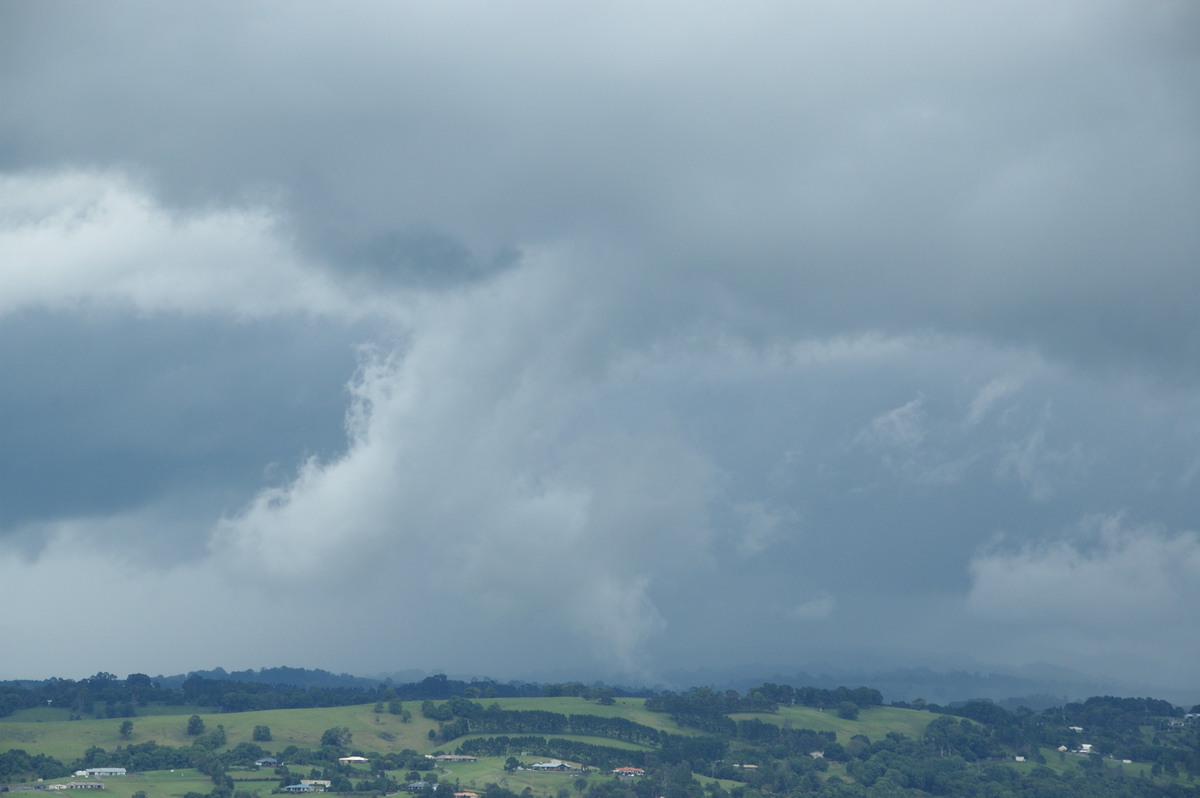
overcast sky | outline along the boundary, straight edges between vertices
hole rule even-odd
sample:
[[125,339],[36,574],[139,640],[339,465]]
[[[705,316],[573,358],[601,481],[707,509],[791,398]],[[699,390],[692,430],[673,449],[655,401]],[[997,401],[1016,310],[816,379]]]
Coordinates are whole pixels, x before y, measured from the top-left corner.
[[546,672],[646,683],[673,669],[761,662],[785,666],[869,650],[935,662],[951,656],[1008,666],[1042,662],[1153,684],[1195,689],[1200,630],[1200,5],[1188,0],[747,2],[67,3],[0,1],[0,679],[287,665],[366,673],[415,668],[511,678]]

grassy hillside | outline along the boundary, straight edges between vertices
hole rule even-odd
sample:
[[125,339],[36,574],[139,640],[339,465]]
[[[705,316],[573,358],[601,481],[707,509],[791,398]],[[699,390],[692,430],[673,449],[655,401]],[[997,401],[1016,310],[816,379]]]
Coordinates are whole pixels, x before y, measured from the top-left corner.
[[824,711],[814,708],[795,706],[789,706],[772,713],[736,713],[729,716],[735,720],[756,718],[764,722],[816,731],[831,731],[836,733],[840,740],[861,734],[873,739],[885,735],[889,732],[897,732],[913,738],[920,737],[929,723],[935,716],[929,713],[891,707],[876,707],[860,710],[857,720],[842,719],[833,711]]
[[[256,726],[269,726],[273,739],[258,744],[277,755],[289,747],[318,750],[323,733],[330,728],[349,728],[353,740],[346,750],[374,757],[408,750],[422,754],[455,751],[462,742],[484,735],[469,735],[444,743],[429,738],[439,724],[421,716],[418,702],[404,702],[412,721],[404,724],[401,716],[377,711],[374,703],[343,707],[231,713],[197,712],[210,732],[222,725],[226,735],[225,750],[250,741]],[[133,733],[125,738],[118,733],[123,719],[70,720],[66,710],[42,707],[20,711],[0,721],[0,754],[13,749],[51,756],[69,766],[93,746],[112,752],[119,747],[151,742],[175,748],[188,748],[197,739],[186,734],[188,718],[195,708],[148,709],[133,719]],[[894,731],[916,741],[938,714],[891,707],[862,708],[854,721],[839,717],[836,712],[789,705],[773,712],[740,713],[729,716],[736,721],[754,719],[788,729],[835,733],[840,744],[851,747],[857,734],[878,742]],[[476,762],[440,764],[434,772],[439,783],[480,791],[495,783],[519,795],[527,789],[534,798],[584,798],[587,789],[612,780],[610,773],[548,773],[504,770],[507,755],[482,757]],[[699,732],[676,725],[667,713],[647,712],[642,699],[619,699],[607,706],[573,697],[482,699],[484,707],[495,703],[502,709],[620,718],[674,734],[694,736]],[[208,793],[214,785],[208,777],[188,767],[105,779],[106,793],[113,798],[131,798],[140,790],[149,798],[183,798],[187,792]],[[280,777],[271,770],[235,766],[227,770],[236,791],[265,798],[278,786]],[[1050,770],[1085,779],[1087,759],[1043,748],[1040,752]],[[611,739],[568,734],[548,735],[631,752],[648,750],[643,746]],[[856,780],[851,768],[863,763],[830,761],[819,779]],[[742,756],[751,751],[749,762],[762,761],[764,775],[773,767],[766,748],[750,749],[740,744],[729,753]],[[1150,762],[1110,767],[1130,777],[1152,779]],[[728,763],[721,779],[702,778],[726,796],[740,784],[728,779]],[[1011,753],[1005,758],[1015,774],[1035,774],[1037,762],[1013,763]],[[368,765],[340,773],[355,783],[371,778]],[[314,766],[293,763],[291,779],[307,775]],[[527,765],[547,758],[531,751],[517,757]],[[388,774],[402,785],[408,778],[404,768]],[[426,760],[408,756],[408,767],[425,765]],[[1183,785],[1182,776],[1164,781],[1160,776],[1157,782]]]

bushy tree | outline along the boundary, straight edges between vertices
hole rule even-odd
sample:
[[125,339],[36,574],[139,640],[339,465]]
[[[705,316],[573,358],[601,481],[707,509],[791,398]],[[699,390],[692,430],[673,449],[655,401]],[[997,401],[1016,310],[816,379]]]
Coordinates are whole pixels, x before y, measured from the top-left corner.
[[325,730],[320,741],[322,746],[343,747],[350,745],[352,738],[351,732],[348,727],[336,727]]
[[204,733],[205,729],[205,725],[203,720],[199,716],[194,714],[188,719],[187,724],[186,731],[189,736],[198,736]]

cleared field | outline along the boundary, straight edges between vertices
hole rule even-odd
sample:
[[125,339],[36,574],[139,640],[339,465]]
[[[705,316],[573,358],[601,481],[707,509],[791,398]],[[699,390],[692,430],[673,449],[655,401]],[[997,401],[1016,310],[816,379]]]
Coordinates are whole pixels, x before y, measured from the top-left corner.
[[913,738],[919,738],[932,720],[937,716],[928,712],[890,707],[876,707],[860,710],[857,720],[848,720],[838,717],[835,710],[823,711],[815,708],[793,706],[780,708],[776,713],[740,713],[729,716],[736,720],[756,718],[766,723],[816,731],[832,731],[838,735],[839,742],[843,742],[853,736],[861,734],[873,739],[884,736],[890,732],[897,732]]
[[[346,727],[352,732],[350,751],[370,756],[408,749],[420,753],[451,752],[468,739],[492,734],[470,735],[446,743],[429,739],[429,733],[439,725],[421,716],[419,702],[403,702],[413,717],[405,724],[399,715],[375,712],[375,703],[344,707],[232,713],[197,712],[209,732],[223,725],[229,747],[251,741],[255,726],[269,726],[273,739],[258,744],[277,755],[289,746],[316,749],[326,729]],[[93,745],[110,751],[122,746],[154,741],[162,745],[186,747],[195,739],[185,733],[191,711],[140,715],[131,719],[134,732],[125,739],[118,734],[123,719],[66,721],[63,711],[50,708],[25,711],[0,723],[0,749],[22,748],[31,753],[46,753],[69,765]],[[439,782],[480,791],[492,782],[519,793],[528,788],[534,796],[553,796],[564,792],[576,795],[581,777],[591,784],[612,778],[608,772],[568,773],[503,770],[506,757],[482,757],[475,763],[446,763],[436,769]],[[878,738],[893,730],[916,737],[934,717],[928,713],[892,708],[863,709],[855,722],[838,718],[835,713],[800,707],[786,707],[777,712],[736,715],[734,719],[755,717],[776,725],[835,732],[843,743],[856,733]],[[527,710],[621,718],[676,734],[696,735],[701,732],[677,726],[666,713],[646,712],[642,699],[626,698],[607,706],[573,697],[478,699],[484,707],[496,704],[506,710]],[[190,791],[206,793],[213,787],[208,779],[193,770],[108,778],[105,786],[113,798],[129,798],[140,789],[150,798],[178,798]],[[640,746],[606,738],[544,734],[618,749],[647,750]],[[236,789],[267,796],[279,783],[272,781],[236,781]],[[233,778],[264,777],[268,773],[231,770]],[[517,757],[527,765],[542,760],[541,756],[530,754]],[[391,774],[402,782],[406,773]]]
[[550,698],[518,698],[482,699],[478,702],[487,707],[494,703],[507,710],[538,710],[567,714],[593,715],[601,717],[621,717],[637,723],[678,734],[699,734],[694,730],[683,728],[671,721],[668,714],[648,711],[644,708],[644,698],[616,698],[614,704],[608,706],[576,697],[552,697]]
[[[211,780],[194,769],[180,769],[172,771],[157,771],[141,774],[108,777],[103,780],[105,789],[100,795],[110,798],[130,798],[138,790],[146,793],[147,798],[181,798],[188,792],[208,793],[213,787]],[[237,788],[266,795],[276,784],[264,782],[251,786]],[[72,790],[64,794],[72,796],[97,793]],[[68,782],[72,779],[54,779],[46,784]]]
[[[398,715],[374,712],[374,703],[344,707],[232,713],[198,713],[209,731],[223,725],[229,747],[252,740],[254,727],[266,724],[272,731],[272,740],[261,745],[276,753],[289,745],[316,749],[325,730],[335,727],[349,727],[353,738],[350,749],[364,753],[388,753],[409,749],[424,753],[437,749],[454,750],[466,738],[437,744],[427,736],[438,724],[421,716],[417,701],[404,704],[412,714],[411,723],[404,723]],[[187,746],[194,740],[186,734],[187,719],[192,713],[140,715],[131,719],[134,732],[126,739],[119,735],[120,719],[67,721],[62,711],[48,708],[24,711],[0,722],[0,748],[21,748],[31,753],[45,753],[68,764],[94,745],[108,750],[153,740],[162,745]],[[857,721],[841,719],[834,713],[804,707],[785,707],[774,713],[752,713],[733,715],[734,719],[757,718],[767,723],[837,733],[843,741],[858,733],[874,738],[896,731],[917,738],[934,716],[926,712],[885,707],[862,710]],[[671,733],[695,735],[699,732],[677,726],[667,714],[645,711],[641,699],[624,698],[609,706],[570,697],[482,699],[484,706],[494,703],[507,710],[529,710],[623,718]],[[556,735],[619,748],[638,746],[607,739]]]
[[[466,790],[482,790],[491,782],[520,794],[527,787],[536,795],[553,795],[564,788],[577,793],[576,784],[580,778],[593,785],[599,780],[612,778],[611,774],[596,772],[584,774],[577,772],[551,772],[543,773],[526,770],[507,772],[503,769],[505,757],[484,757],[473,763],[452,763],[439,770],[439,780],[444,783],[457,785]],[[537,757],[518,757],[527,762],[542,761]]]
[[[215,714],[198,713],[210,731],[221,725],[225,728],[228,748],[252,740],[254,726],[266,724],[272,731],[272,741],[261,745],[273,751],[292,745],[304,748],[318,748],[323,731],[333,727],[348,727],[351,731],[354,750],[389,752],[408,749],[424,751],[433,748],[427,732],[438,725],[414,713],[412,723],[404,724],[398,715],[373,712],[374,704],[346,707]],[[134,732],[127,738],[120,737],[119,730],[122,719],[80,720],[73,721],[17,720],[10,719],[0,725],[0,749],[21,748],[30,753],[45,753],[67,763],[81,756],[89,747],[97,746],[108,750],[149,741],[176,747],[189,746],[193,740],[186,732],[188,714],[144,715],[131,718]]]

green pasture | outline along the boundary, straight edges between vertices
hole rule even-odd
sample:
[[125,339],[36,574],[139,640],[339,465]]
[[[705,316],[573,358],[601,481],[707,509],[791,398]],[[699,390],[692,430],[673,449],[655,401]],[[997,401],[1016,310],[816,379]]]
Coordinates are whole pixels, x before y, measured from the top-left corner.
[[[651,747],[609,738],[567,734],[511,733],[503,736],[514,737],[539,736],[548,739],[559,739],[575,741],[612,748],[634,751],[644,751],[655,750]],[[487,738],[500,735],[488,733],[465,735],[450,742],[439,744],[437,750],[442,750],[449,753],[458,749],[465,741],[478,738]],[[545,758],[530,754],[524,757],[518,756],[523,763],[530,764],[534,761],[544,761]]]
[[[105,789],[100,795],[106,798],[130,798],[136,791],[144,791],[148,798],[180,798],[188,792],[208,793],[213,787],[212,782],[208,777],[193,769],[180,769],[102,778]],[[247,786],[238,785],[238,788],[267,795],[277,784],[269,782],[262,782]],[[93,795],[97,793],[71,790],[58,794],[65,796]],[[46,784],[68,782],[72,779],[54,779]]]
[[[414,712],[411,723],[402,723],[400,716],[374,712],[374,703],[347,707],[228,713],[147,714],[125,719],[58,721],[10,717],[0,724],[0,749],[21,748],[31,754],[44,753],[68,764],[83,755],[88,748],[95,746],[111,751],[117,747],[154,741],[162,745],[186,747],[195,740],[186,733],[187,719],[192,714],[199,714],[209,732],[221,724],[225,729],[228,748],[243,742],[253,742],[252,736],[255,725],[267,725],[272,731],[272,741],[258,744],[271,751],[279,751],[292,744],[302,748],[318,748],[323,731],[333,727],[348,727],[352,735],[351,749],[384,753],[409,749],[421,751],[433,750],[427,732],[438,725]],[[120,737],[119,728],[123,720],[133,721],[133,732],[128,738]]]
[[920,738],[928,724],[937,716],[927,712],[891,707],[875,707],[860,710],[856,720],[841,719],[833,709],[825,711],[809,707],[789,706],[772,713],[739,713],[729,716],[735,720],[756,718],[764,722],[793,728],[835,732],[842,743],[855,735],[864,735],[873,740],[885,736],[890,732],[897,732],[912,738]]
[[[301,748],[318,748],[323,731],[335,727],[349,727],[352,737],[351,751],[386,753],[409,749],[420,752],[453,751],[468,737],[446,743],[433,743],[427,734],[439,724],[420,716],[419,703],[411,700],[404,705],[412,715],[409,724],[389,712],[376,713],[374,703],[342,707],[224,713],[198,712],[209,732],[221,724],[225,729],[228,747],[251,741],[254,727],[266,724],[272,731],[272,741],[258,744],[277,753],[291,744]],[[68,764],[94,745],[107,750],[153,740],[162,745],[185,747],[194,740],[186,734],[187,718],[194,713],[142,714],[130,719],[134,728],[129,738],[120,737],[119,728],[124,719],[66,720],[65,710],[40,708],[22,711],[0,722],[0,748],[22,748],[30,753],[45,753]],[[861,710],[856,721],[841,719],[833,712],[804,707],[785,707],[776,712],[733,715],[734,719],[756,718],[779,725],[837,733],[842,742],[859,733],[874,739],[893,731],[917,738],[934,716],[927,712],[886,707]],[[505,710],[533,710],[623,718],[671,733],[697,734],[674,723],[667,714],[645,711],[641,699],[623,698],[608,706],[573,697],[482,699],[484,705],[495,703]],[[565,736],[607,746],[636,750],[638,746],[614,740]]]
[[[457,786],[463,790],[482,791],[489,784],[494,783],[520,794],[527,786],[534,795],[554,795],[564,787],[575,793],[575,782],[582,777],[591,786],[599,781],[614,778],[610,773],[593,771],[589,773],[569,772],[539,772],[524,770],[509,772],[504,771],[504,763],[507,757],[481,757],[476,763],[447,763],[436,771],[440,782]],[[528,764],[545,759],[538,757],[517,757]]]
[[[1068,752],[1060,752],[1053,748],[1040,748],[1039,753],[1045,758],[1045,766],[1051,768],[1060,773],[1077,772],[1082,770],[1081,766],[1086,760],[1085,756]],[[1150,779],[1153,763],[1147,762],[1134,762],[1126,764],[1120,761],[1110,760],[1103,760],[1103,764],[1106,769],[1119,770],[1126,776],[1138,778],[1143,776]],[[1021,773],[1028,773],[1040,765],[1032,759],[1027,759],[1025,763],[1008,762]]]
[[[696,730],[683,728],[674,723],[667,713],[651,712],[644,709],[644,698],[616,698],[614,704],[607,706],[577,697],[533,697],[520,698],[476,699],[486,707],[494,703],[506,710],[535,710],[553,712],[567,715],[574,714],[604,717],[619,717],[657,729],[679,734],[700,735]],[[413,709],[419,711],[419,703]]]

